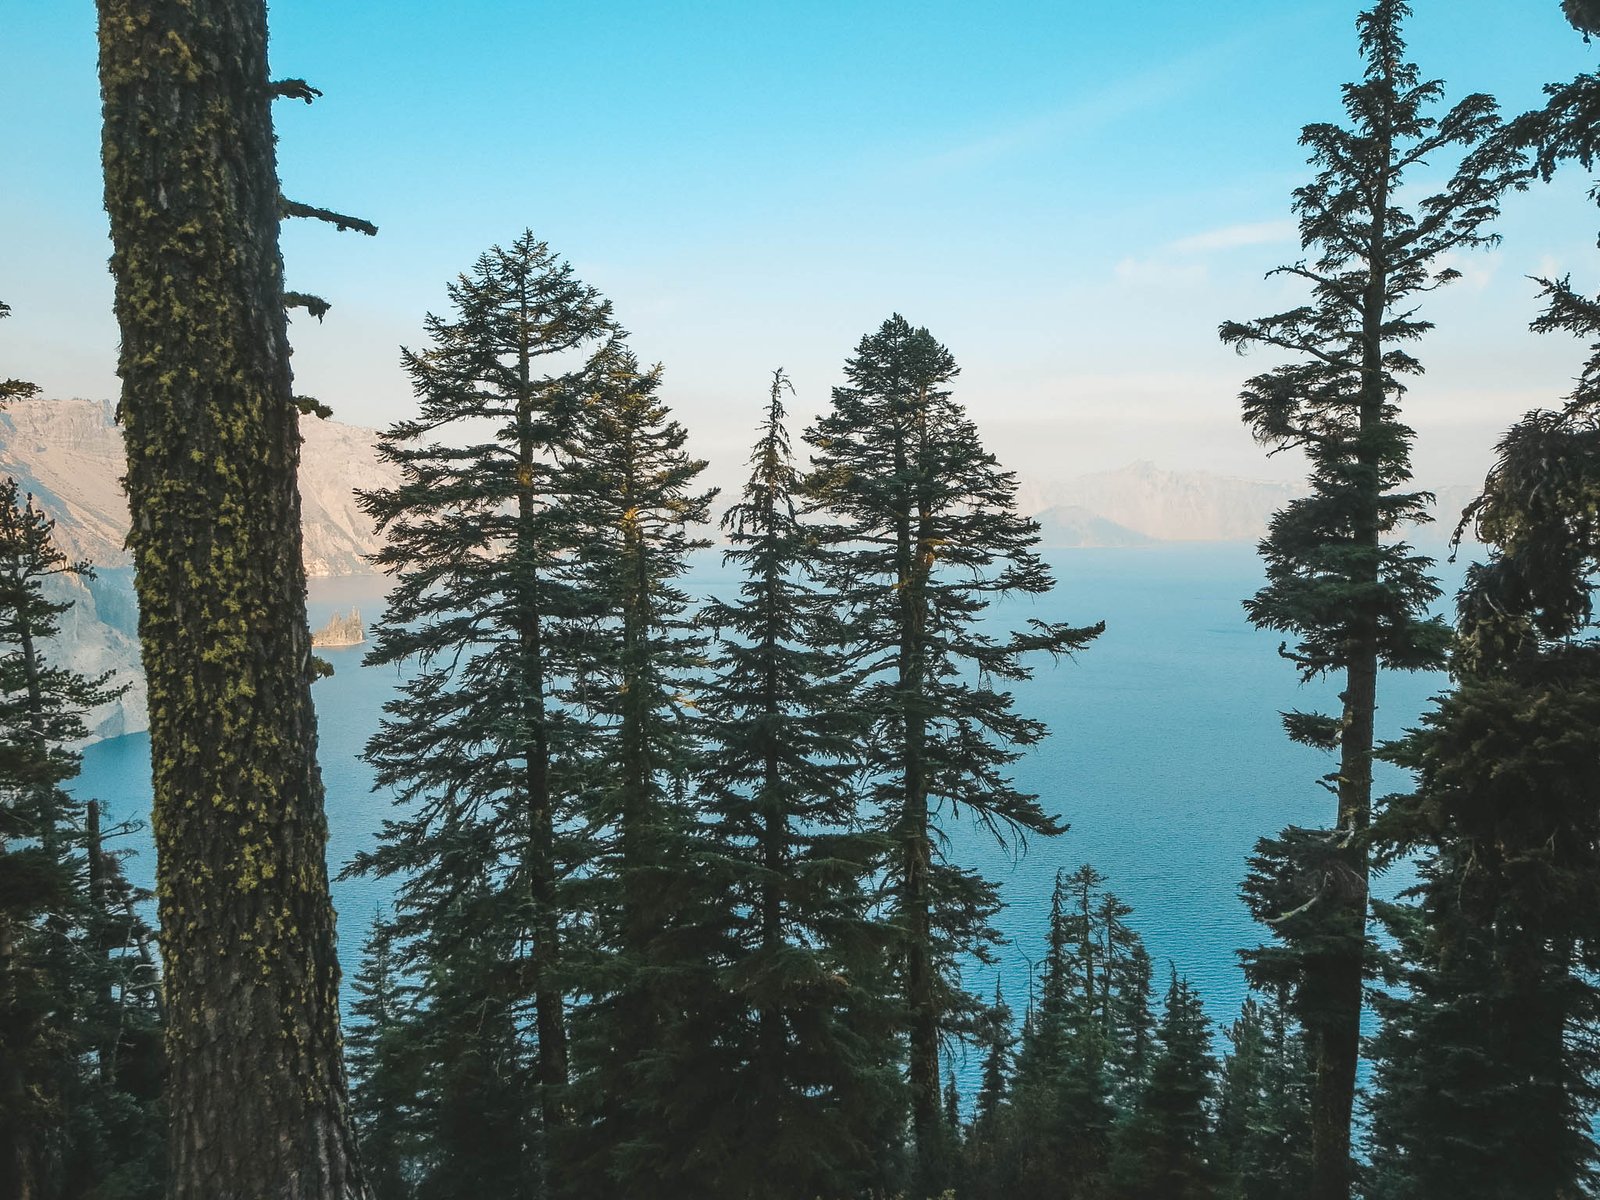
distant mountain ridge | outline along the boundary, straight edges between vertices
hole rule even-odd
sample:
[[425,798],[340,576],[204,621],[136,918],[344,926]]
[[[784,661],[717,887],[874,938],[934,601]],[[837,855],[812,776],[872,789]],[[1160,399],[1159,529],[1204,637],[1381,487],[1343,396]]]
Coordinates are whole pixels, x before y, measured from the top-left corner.
[[[1202,470],[1170,470],[1142,460],[1122,468],[1053,481],[1024,480],[1018,494],[1019,506],[1046,526],[1058,520],[1058,513],[1085,514],[1121,531],[1124,541],[1055,541],[1059,545],[1132,545],[1155,541],[1258,541],[1266,534],[1272,514],[1292,500],[1309,493],[1304,483],[1242,479]],[[1435,522],[1407,533],[1408,540],[1433,544],[1449,538],[1458,523],[1462,509],[1479,491],[1471,485],[1452,485],[1436,488]]]
[[[96,738],[145,729],[143,681],[138,662],[137,617],[125,540],[130,518],[121,483],[124,467],[122,440],[109,401],[36,399],[14,403],[0,412],[0,475],[13,475],[56,521],[57,538],[70,558],[90,560],[102,573],[95,581],[59,580],[58,591],[77,605],[64,624],[62,644],[70,649],[63,664],[92,675],[109,670],[133,686],[127,697],[91,721]],[[1146,461],[1063,480],[1023,480],[1018,493],[1019,508],[1039,521],[1042,548],[1137,547],[1164,541],[1257,541],[1264,535],[1272,513],[1306,491],[1302,484],[1241,479],[1202,470],[1169,470]],[[306,568],[310,576],[356,575],[370,570],[364,557],[382,547],[354,493],[395,485],[399,473],[376,457],[376,430],[308,417],[301,425],[304,440],[300,476]],[[1460,485],[1439,489],[1438,522],[1410,535],[1433,551],[1454,530],[1461,509],[1478,489]]]
[[[110,569],[131,565],[125,542],[130,520],[121,481],[125,470],[121,432],[114,423],[111,402],[79,399],[35,399],[17,402],[0,411],[0,474],[13,475],[57,521],[57,536],[67,554]],[[329,420],[303,419],[301,425],[303,439],[300,479],[305,564],[309,576],[357,575],[370,570],[363,557],[382,546],[367,517],[356,505],[354,491],[391,486],[399,479],[394,468],[379,460],[374,449],[376,431]]]

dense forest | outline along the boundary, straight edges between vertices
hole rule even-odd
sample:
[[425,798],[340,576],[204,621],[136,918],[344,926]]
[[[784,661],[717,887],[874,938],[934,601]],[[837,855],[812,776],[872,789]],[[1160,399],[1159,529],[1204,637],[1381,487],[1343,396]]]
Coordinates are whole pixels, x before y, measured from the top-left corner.
[[[307,633],[296,472],[300,425],[329,411],[293,389],[286,311],[330,306],[285,286],[278,232],[290,217],[375,235],[367,221],[284,198],[276,178],[272,102],[319,97],[305,81],[270,79],[263,0],[99,1],[100,70],[132,529],[155,783],[156,894],[132,887],[99,803],[73,793],[86,714],[120,686],[58,667],[59,575],[93,571],[56,548],[51,517],[12,480],[0,485],[0,1194],[20,1200],[421,1200],[603,1197],[966,1200],[1566,1200],[1600,1191],[1600,649],[1591,612],[1600,551],[1600,302],[1567,277],[1545,279],[1533,328],[1589,344],[1573,390],[1507,428],[1479,497],[1459,518],[1483,546],[1449,617],[1434,563],[1406,541],[1432,498],[1413,487],[1405,381],[1421,372],[1427,295],[1458,279],[1463,254],[1494,244],[1501,200],[1600,150],[1600,75],[1549,86],[1545,108],[1509,118],[1483,93],[1454,101],[1408,57],[1403,0],[1379,0],[1354,19],[1364,73],[1343,89],[1344,122],[1304,127],[1311,177],[1289,197],[1305,257],[1274,271],[1300,290],[1295,308],[1221,326],[1225,344],[1273,360],[1241,385],[1243,422],[1264,451],[1303,454],[1310,491],[1278,511],[1260,548],[1266,579],[1240,618],[1281,636],[1285,670],[1338,686],[1334,711],[1283,713],[1285,735],[1327,753],[1325,823],[1264,830],[1238,884],[1262,938],[1238,951],[1252,993],[1228,1028],[1214,1028],[1192,983],[1145,951],[1132,911],[1091,864],[1057,874],[1042,945],[1011,946],[995,927],[1003,889],[955,851],[964,829],[1020,850],[1065,832],[1071,797],[1028,794],[1011,768],[1050,732],[1012,693],[1039,665],[1089,654],[1115,613],[1058,612],[1037,529],[962,401],[952,351],[899,313],[861,335],[820,417],[791,429],[786,372],[751,381],[747,480],[733,496],[711,490],[668,403],[670,375],[640,361],[612,304],[531,230],[486,251],[445,287],[446,306],[402,354],[416,409],[379,436],[399,483],[359,496],[386,546],[372,564],[392,585],[365,661],[404,668],[365,757],[398,801],[374,849],[333,870],[393,879],[396,902],[370,925],[342,1031],[313,689],[326,670]],[[1380,741],[1373,719],[1388,672],[1448,671],[1448,686],[1405,737]],[[1039,965],[1024,996],[974,990],[975,969],[1020,952]],[[709,600],[684,583],[691,556],[716,547],[738,581],[736,597]],[[1403,862],[1417,878],[1397,900],[1374,897],[1373,874]],[[951,1060],[960,1045],[982,1061],[978,1089],[963,1096]],[[1600,3],[1564,0],[1575,31],[1600,35]],[[1375,762],[1403,769],[1409,791],[1376,795]],[[993,609],[1020,595],[1043,616],[1009,625]],[[3,379],[0,403],[28,398],[34,385]]]

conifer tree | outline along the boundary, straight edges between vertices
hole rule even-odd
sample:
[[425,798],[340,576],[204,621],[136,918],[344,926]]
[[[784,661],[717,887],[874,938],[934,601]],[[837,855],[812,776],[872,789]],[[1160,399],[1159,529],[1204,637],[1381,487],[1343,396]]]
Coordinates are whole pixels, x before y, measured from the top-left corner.
[[393,923],[380,914],[375,916],[364,945],[361,966],[352,980],[351,1022],[346,1041],[352,1112],[358,1129],[368,1182],[375,1200],[412,1200],[429,1165],[430,1144],[419,1119],[418,1100],[425,1090],[424,1054],[418,1045],[421,1022],[416,1019],[416,986],[406,981],[400,970]]
[[1269,994],[1260,1000],[1248,995],[1239,1015],[1226,1033],[1231,1048],[1222,1065],[1216,1129],[1217,1159],[1221,1182],[1218,1194],[1230,1200],[1293,1200],[1306,1194],[1309,1174],[1309,1116],[1307,1104],[1308,1073],[1303,1041],[1288,1014],[1282,997]]
[[[1293,195],[1303,246],[1316,257],[1278,270],[1308,286],[1308,304],[1252,322],[1223,324],[1221,338],[1237,348],[1264,346],[1292,353],[1293,360],[1246,383],[1244,417],[1259,441],[1275,450],[1298,448],[1310,461],[1312,493],[1279,511],[1262,546],[1268,583],[1246,606],[1252,623],[1295,639],[1286,652],[1306,679],[1333,673],[1341,678],[1342,709],[1337,715],[1286,714],[1289,736],[1338,753],[1335,821],[1326,831],[1301,831],[1266,848],[1316,859],[1273,866],[1268,873],[1313,887],[1273,917],[1298,912],[1300,934],[1281,922],[1275,928],[1291,944],[1263,952],[1280,960],[1270,970],[1298,974],[1297,1003],[1314,1058],[1312,1200],[1348,1200],[1351,1184],[1350,1134],[1367,945],[1367,832],[1372,810],[1373,721],[1380,668],[1413,670],[1441,666],[1448,632],[1425,612],[1439,591],[1428,576],[1429,563],[1397,538],[1404,526],[1424,519],[1425,494],[1407,490],[1411,432],[1400,420],[1401,379],[1421,369],[1405,347],[1431,327],[1415,313],[1418,296],[1458,276],[1446,255],[1493,241],[1487,228],[1503,191],[1523,180],[1519,156],[1490,134],[1498,124],[1492,99],[1475,94],[1435,117],[1442,89],[1405,60],[1401,26],[1410,9],[1400,0],[1381,0],[1357,18],[1364,77],[1343,90],[1349,125],[1309,124],[1301,134],[1318,174]],[[1447,154],[1458,164],[1444,190],[1408,206],[1403,188],[1423,163],[1436,170]]]
[[[387,823],[380,848],[352,863],[351,871],[402,875],[396,919],[400,958],[429,978],[476,989],[490,1007],[532,1002],[540,1118],[547,1132],[565,1122],[568,1064],[562,945],[573,906],[561,893],[560,879],[583,854],[559,836],[574,814],[573,761],[583,722],[557,700],[562,680],[572,673],[572,626],[583,606],[573,575],[571,512],[566,502],[585,358],[612,333],[610,306],[528,232],[507,248],[493,247],[447,289],[453,315],[427,318],[428,348],[402,353],[420,405],[417,417],[398,422],[380,435],[379,456],[400,468],[399,484],[360,497],[387,542],[373,561],[396,580],[366,662],[416,665],[366,750],[380,786],[394,787],[406,813]],[[508,959],[482,978],[430,970],[464,944],[505,946]],[[427,996],[421,1002],[436,1016],[449,1009],[475,1021],[470,998]],[[473,881],[475,904],[461,903],[465,880]]]
[[[12,400],[29,398],[37,394],[39,390],[36,385],[19,379],[7,378],[0,378],[0,407]],[[10,315],[12,309],[5,303],[0,301],[0,319],[4,319]]]
[[1130,1118],[1116,1131],[1114,1194],[1121,1200],[1208,1200],[1216,1195],[1216,1169],[1211,1118],[1216,1066],[1210,1047],[1210,1026],[1197,993],[1174,971],[1156,1036],[1159,1045],[1149,1079]]
[[920,1193],[940,1186],[939,1044],[983,1007],[961,989],[958,962],[963,954],[984,955],[994,936],[989,920],[998,903],[994,887],[980,875],[943,857],[940,833],[965,812],[998,836],[1055,835],[1063,828],[1032,796],[1015,789],[1005,771],[1021,750],[1045,736],[1043,724],[1014,712],[1010,695],[995,686],[1027,677],[1031,652],[1067,653],[1085,646],[1100,630],[1039,621],[1002,637],[981,630],[978,622],[993,598],[1011,594],[1040,595],[1052,587],[1051,574],[1035,553],[1037,525],[1015,513],[1016,477],[1000,468],[948,390],[958,368],[946,347],[896,314],[862,340],[844,368],[848,385],[834,389],[832,408],[805,435],[814,455],[806,486],[814,507],[830,517],[819,529],[822,579],[845,619],[851,666],[863,679],[859,704],[872,721],[869,760],[878,825],[895,844],[886,863],[899,939],[898,960],[908,1039],[908,1082]]
[[1154,1049],[1149,1001],[1149,959],[1140,939],[1122,920],[1132,911],[1103,887],[1105,876],[1086,864],[1069,875],[1059,871],[1052,897],[1040,997],[1024,1029],[1010,1096],[999,1125],[997,1158],[1010,1159],[1010,1171],[992,1172],[991,1195],[1063,1193],[1084,1200],[1104,1195],[1113,1129],[1139,1099]]
[[371,225],[284,200],[278,185],[270,107],[275,96],[314,97],[304,81],[270,81],[265,0],[196,0],[172,6],[101,0],[97,3],[105,181],[120,341],[119,372],[143,664],[148,687],[166,1025],[173,1200],[324,1200],[364,1196],[348,1117],[339,1033],[337,960],[325,857],[326,829],[310,686],[315,670],[307,626],[297,477],[300,409],[292,388],[278,232],[281,215],[312,215],[373,233]]
[[51,663],[48,648],[71,602],[51,599],[45,589],[57,576],[93,574],[86,563],[68,561],[52,540],[53,523],[9,477],[0,483],[0,881],[0,1138],[0,1166],[19,1196],[31,1198],[81,1194],[148,1196],[159,1186],[159,1167],[148,1140],[154,1131],[155,975],[149,970],[138,979],[131,958],[144,930],[117,865],[104,851],[96,806],[84,806],[63,788],[78,772],[80,756],[72,747],[87,737],[86,714],[121,694],[106,675],[90,678]]
[[579,582],[591,604],[565,699],[594,721],[583,815],[595,844],[585,869],[582,908],[592,926],[592,955],[575,979],[582,999],[574,1018],[576,1112],[574,1186],[579,1195],[624,1194],[646,1200],[704,1193],[723,1153],[715,1092],[734,1066],[712,1031],[729,1028],[732,999],[719,985],[717,965],[726,958],[726,937],[706,865],[705,840],[688,792],[699,767],[691,698],[701,690],[706,640],[678,582],[689,554],[710,544],[694,532],[707,518],[712,493],[694,488],[704,464],[685,453],[686,432],[657,397],[662,370],[640,371],[635,357],[617,340],[599,358],[586,382],[573,495]]
[[993,1127],[1007,1094],[1012,1066],[1012,1049],[1016,1042],[1012,1029],[1013,1013],[1004,1000],[1002,988],[997,981],[994,1003],[985,1013],[978,1027],[975,1041],[984,1052],[980,1088],[976,1098],[970,1141],[982,1140]]
[[[1595,515],[1600,482],[1600,303],[1564,278],[1541,280],[1546,308],[1532,325],[1538,331],[1571,334],[1589,343],[1589,357],[1563,407],[1529,413],[1504,436],[1483,492],[1462,520],[1475,523],[1488,560],[1471,568],[1459,599],[1453,688],[1392,756],[1418,774],[1414,793],[1390,799],[1377,832],[1384,852],[1424,859],[1410,902],[1383,910],[1397,944],[1396,987],[1383,1001],[1373,1117],[1374,1195],[1393,1198],[1429,1194],[1563,1196],[1593,1191],[1599,1164],[1593,1130],[1600,1066],[1593,1046],[1600,995],[1594,984],[1600,929],[1592,919],[1600,889],[1600,834],[1591,805],[1600,725],[1600,661],[1593,621],[1593,584],[1600,557]],[[1506,141],[1532,150],[1536,171],[1547,180],[1566,161],[1594,167],[1600,81],[1589,73],[1548,89],[1547,105],[1514,121]],[[1593,6],[1572,1],[1563,7],[1585,37],[1595,29]]]
[[[1489,561],[1471,569],[1460,599],[1454,686],[1391,755],[1418,776],[1415,793],[1390,798],[1376,833],[1385,854],[1422,856],[1412,903],[1382,909],[1397,945],[1394,989],[1383,1002],[1373,1126],[1375,1195],[1391,1198],[1444,1194],[1558,1197],[1590,1191],[1600,1179],[1593,1120],[1600,1107],[1600,1063],[1593,1036],[1600,1014],[1594,970],[1600,959],[1600,828],[1591,801],[1600,763],[1600,647],[1592,617],[1592,588],[1600,556],[1594,513],[1600,492],[1600,423],[1596,419],[1595,361],[1591,360],[1563,411],[1530,413],[1503,439],[1497,464],[1473,510]],[[1546,316],[1592,333],[1568,301]]]
[[890,1181],[874,1177],[899,1122],[900,1104],[893,1015],[881,964],[886,931],[872,919],[868,879],[881,840],[859,831],[856,763],[868,730],[853,704],[851,681],[839,658],[837,619],[810,579],[814,540],[797,515],[797,476],[784,423],[785,374],[775,371],[745,490],[721,521],[731,544],[722,559],[742,572],[738,602],[708,601],[701,620],[718,630],[713,663],[700,705],[706,748],[699,785],[718,877],[720,919],[727,927],[725,987],[740,1001],[722,1041],[739,1046],[721,1106],[731,1151],[719,1167],[718,1195],[810,1198],[853,1195]]

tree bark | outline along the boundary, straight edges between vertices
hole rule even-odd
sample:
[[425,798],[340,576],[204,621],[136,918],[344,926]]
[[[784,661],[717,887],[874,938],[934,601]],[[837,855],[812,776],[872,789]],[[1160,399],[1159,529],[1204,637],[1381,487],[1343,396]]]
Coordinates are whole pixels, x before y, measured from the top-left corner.
[[291,386],[278,232],[279,212],[263,0],[98,0],[106,204],[111,224],[133,551],[149,702],[161,943],[165,969],[171,1170],[173,1200],[324,1200],[365,1197],[347,1113],[339,1031],[337,963],[325,857],[326,828],[316,746],[296,473],[300,440]]

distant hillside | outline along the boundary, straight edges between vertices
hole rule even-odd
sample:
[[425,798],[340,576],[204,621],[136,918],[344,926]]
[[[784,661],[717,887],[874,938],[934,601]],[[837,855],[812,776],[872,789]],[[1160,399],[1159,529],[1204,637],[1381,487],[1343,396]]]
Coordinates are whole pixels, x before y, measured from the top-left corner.
[[[15,476],[56,520],[58,537],[68,554],[107,567],[127,566],[130,561],[124,543],[130,519],[120,481],[124,471],[121,433],[112,420],[113,407],[108,401],[37,399],[12,404],[0,413],[0,473]],[[373,449],[375,431],[331,421],[305,419],[301,425],[304,441],[300,474],[307,573],[314,576],[359,574],[369,570],[362,557],[380,547],[367,517],[356,508],[353,490],[387,486],[397,479],[393,469],[378,460]]]
[[1041,547],[1046,549],[1100,547],[1126,547],[1152,544],[1152,538],[1100,516],[1083,507],[1067,505],[1056,505],[1035,514],[1034,519],[1039,523],[1041,532]]
[[[1144,461],[1120,469],[1090,474],[1067,480],[1024,482],[1019,492],[1019,504],[1043,523],[1048,513],[1071,513],[1070,524],[1098,518],[1123,535],[1158,541],[1257,541],[1266,533],[1271,515],[1293,499],[1307,493],[1303,483],[1258,481],[1231,477],[1200,470],[1169,470]],[[1451,485],[1436,488],[1435,522],[1407,534],[1411,541],[1432,545],[1452,535],[1463,507],[1478,493],[1475,486]],[[1112,545],[1139,544],[1126,541],[1059,541],[1059,545]]]
[[1038,483],[1024,489],[1022,499],[1042,509],[1065,505],[1088,511],[1150,539],[1168,541],[1255,540],[1265,531],[1270,514],[1303,490],[1295,485],[1244,480],[1200,471],[1177,471],[1160,468],[1149,462],[1139,462],[1117,470],[1095,473],[1068,480]]

